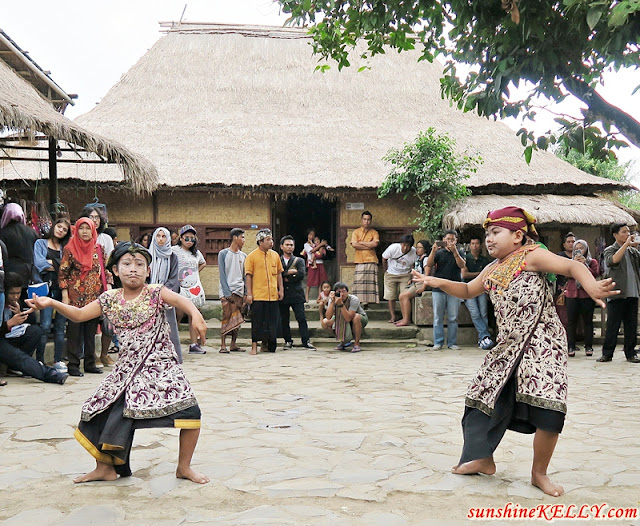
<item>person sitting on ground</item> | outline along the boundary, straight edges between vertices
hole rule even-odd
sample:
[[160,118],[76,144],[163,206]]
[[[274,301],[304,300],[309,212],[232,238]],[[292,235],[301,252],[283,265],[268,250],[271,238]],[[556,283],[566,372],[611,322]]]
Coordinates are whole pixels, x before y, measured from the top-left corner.
[[361,351],[360,342],[363,330],[366,326],[368,322],[368,316],[364,310],[357,296],[349,294],[349,289],[346,283],[342,282],[337,282],[334,286],[334,290],[329,293],[329,301],[325,317],[322,321],[322,328],[329,330],[334,330],[336,338],[339,343],[335,350],[346,350],[350,345],[353,337],[353,348],[350,352],[357,352]]
[[329,300],[329,296],[332,289],[329,281],[324,281],[321,285],[316,303],[318,304],[319,315],[319,319],[322,320],[325,318],[326,311],[328,304]]
[[[420,296],[426,289],[426,284],[411,283],[399,294],[399,301],[402,315],[402,319],[396,322],[394,326],[401,327],[411,325],[412,301],[415,297]],[[419,240],[416,245],[416,252],[417,258],[415,262],[414,269],[421,274],[430,274],[430,269],[426,266],[427,256],[431,251],[431,243],[427,240]]]
[[[34,356],[39,361],[44,363],[44,353],[46,341],[42,339],[44,332],[38,324],[34,312],[21,301],[21,296],[24,285],[21,275],[11,272],[5,273],[5,300],[3,316],[3,320],[11,323],[11,331],[6,334],[5,338],[9,340],[13,346],[20,349],[29,356]],[[21,321],[18,323],[12,319],[18,317]],[[23,312],[27,312],[29,316],[22,316]]]
[[[69,375],[65,372],[61,372],[52,367],[48,367],[32,357],[33,354],[41,340],[42,331],[38,325],[25,325],[30,318],[34,322],[33,309],[22,310],[16,307],[22,291],[22,283],[20,275],[8,273],[6,280],[6,288],[4,308],[0,315],[0,362],[6,365],[8,369],[29,377],[49,383],[64,384]],[[6,385],[6,381],[2,380],[0,385]],[[4,278],[0,275],[0,280],[4,282]]]
[[209,478],[191,469],[191,460],[199,437],[201,413],[193,389],[186,378],[171,340],[169,325],[166,320],[166,310],[170,305],[188,314],[190,321],[200,340],[205,341],[207,327],[202,315],[189,300],[160,284],[145,284],[150,272],[151,254],[141,245],[127,242],[119,244],[114,250],[108,264],[114,275],[117,288],[106,291],[95,300],[81,308],[63,304],[47,297],[34,297],[27,303],[38,309],[53,307],[75,323],[96,319],[103,314],[109,318],[120,341],[122,351],[111,373],[101,383],[82,408],[81,420],[74,436],[96,460],[96,469],[75,479],[77,483],[131,476],[129,461],[134,434],[137,429],[166,427],[180,428],[179,456],[176,477],[202,484],[209,482]]

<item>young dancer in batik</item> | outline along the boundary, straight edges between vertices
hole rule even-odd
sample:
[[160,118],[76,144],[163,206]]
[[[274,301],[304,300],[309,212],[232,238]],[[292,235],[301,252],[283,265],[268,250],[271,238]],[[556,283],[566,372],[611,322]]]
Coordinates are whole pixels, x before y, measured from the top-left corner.
[[178,308],[189,314],[193,328],[203,342],[206,334],[206,324],[195,306],[187,299],[159,284],[149,285],[145,283],[150,271],[151,254],[139,244],[121,243],[114,250],[109,262],[117,288],[103,293],[98,299],[81,308],[66,305],[46,297],[35,297],[27,302],[36,309],[53,307],[69,319],[78,323],[104,315],[112,322],[120,343],[119,357],[112,372],[103,380],[94,393],[82,406],[81,420],[74,436],[96,460],[96,470],[76,478],[73,482],[86,482],[98,480],[114,480],[119,476],[131,476],[129,458],[135,430],[142,428],[167,427],[180,428],[179,456],[176,477],[207,484],[209,478],[192,470],[190,463],[199,435],[201,414],[193,391],[185,376],[170,338],[170,331],[165,312],[171,307]]
[[586,267],[576,261],[560,257],[527,241],[539,239],[534,226],[535,218],[521,208],[508,207],[489,213],[484,223],[487,250],[496,260],[482,270],[481,274],[469,283],[449,281],[413,272],[415,280],[440,289],[447,293],[464,299],[473,298],[487,290],[494,305],[498,331],[497,345],[487,353],[483,364],[468,389],[465,401],[465,413],[462,421],[464,444],[460,462],[451,470],[457,474],[494,474],[496,470],[493,454],[507,429],[534,434],[531,483],[549,495],[560,496],[564,490],[547,477],[547,469],[564,422],[566,410],[567,382],[567,349],[566,334],[554,308],[552,292],[546,273],[560,274],[577,279],[598,305],[605,307],[602,298],[616,294],[611,279],[597,282]]

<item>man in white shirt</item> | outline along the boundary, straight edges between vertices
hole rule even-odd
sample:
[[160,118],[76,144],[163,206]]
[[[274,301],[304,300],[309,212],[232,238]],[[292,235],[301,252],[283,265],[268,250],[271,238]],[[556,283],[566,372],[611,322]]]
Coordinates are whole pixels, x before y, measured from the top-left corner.
[[383,267],[385,271],[384,280],[384,299],[388,301],[390,316],[389,323],[395,323],[396,319],[395,312],[395,305],[401,291],[404,290],[411,280],[411,271],[415,264],[417,257],[415,248],[413,247],[414,239],[412,235],[403,235],[399,243],[392,243],[382,254]]

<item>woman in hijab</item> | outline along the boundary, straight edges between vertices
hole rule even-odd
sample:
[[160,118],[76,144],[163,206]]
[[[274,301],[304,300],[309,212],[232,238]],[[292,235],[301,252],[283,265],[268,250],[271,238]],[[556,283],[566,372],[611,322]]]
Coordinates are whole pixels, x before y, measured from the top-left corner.
[[[568,322],[567,327],[568,355],[574,358],[576,351],[576,330],[580,317],[583,321],[585,353],[587,357],[593,355],[593,317],[595,306],[595,302],[583,288],[580,283],[573,278],[566,279],[565,293]],[[596,279],[600,273],[598,261],[591,256],[588,244],[585,240],[579,239],[573,244],[572,259],[584,264]]]
[[24,213],[20,205],[14,203],[10,203],[5,206],[0,223],[0,240],[4,242],[7,248],[8,254],[8,259],[4,262],[5,272],[15,272],[21,276],[23,287],[26,287],[30,282],[33,276],[34,262],[34,245],[38,237],[35,231],[27,226]]
[[[150,267],[150,283],[163,285],[173,292],[180,293],[180,288],[178,277],[178,258],[173,252],[171,245],[171,238],[169,230],[163,227],[159,227],[152,234],[149,250],[152,256],[152,261]],[[183,362],[175,308],[167,309],[166,315],[170,328],[170,336],[176,350],[179,360],[179,364]]]
[[[64,247],[58,277],[59,286],[62,291],[62,302],[66,304],[81,308],[96,300],[101,293],[107,289],[107,280],[111,280],[111,275],[105,271],[105,256],[103,247],[97,244],[97,232],[93,221],[88,218],[81,218],[76,222],[70,242]],[[69,321],[67,335],[68,373],[72,376],[84,376],[80,369],[80,361],[84,348],[84,373],[102,374],[103,370],[96,366],[95,347],[95,337],[100,319],[96,318],[80,323]]]

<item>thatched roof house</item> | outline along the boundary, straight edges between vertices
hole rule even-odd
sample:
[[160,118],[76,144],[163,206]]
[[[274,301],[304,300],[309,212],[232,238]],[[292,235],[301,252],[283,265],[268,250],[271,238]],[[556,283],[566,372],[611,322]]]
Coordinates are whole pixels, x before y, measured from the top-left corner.
[[[86,150],[84,157],[95,154],[104,159],[118,164],[120,169],[116,168],[117,177],[121,180],[124,174],[124,181],[138,193],[149,193],[155,189],[157,180],[157,172],[150,162],[113,139],[108,139],[69,120],[60,113],[72,99],[29,57],[0,29],[0,105],[0,126],[3,130],[2,137],[2,151],[5,157],[22,157],[8,144],[9,138],[16,137],[22,140],[16,143],[23,153],[25,147],[24,140],[32,144],[37,136],[44,135]],[[27,178],[31,177],[41,169],[37,166],[28,166],[25,161],[15,161],[20,168],[15,172],[22,174],[22,168]],[[39,158],[46,162],[46,153],[35,149],[36,154],[32,158]],[[11,174],[6,174],[5,183],[11,179]],[[83,157],[79,153],[75,155],[79,160]]]
[[[138,201],[138,216],[123,206],[116,195],[111,198],[120,215],[111,214],[121,228],[129,228],[132,235],[161,223],[170,226],[192,222],[205,240],[209,262],[214,263],[230,226],[274,226],[276,234],[293,233],[297,240],[304,240],[304,227],[315,225],[336,243],[342,278],[347,279],[352,255],[348,239],[364,207],[374,211],[374,223],[387,240],[396,240],[399,234],[412,230],[413,209],[403,200],[377,200],[375,191],[390,170],[381,159],[389,149],[415,139],[419,131],[432,127],[455,138],[459,151],[482,156],[484,163],[466,183],[474,194],[447,216],[448,225],[463,227],[484,217],[490,203],[539,204],[540,222],[552,225],[603,225],[615,218],[634,222],[629,214],[601,195],[627,188],[625,184],[588,175],[547,152],[538,152],[527,166],[520,142],[506,125],[456,110],[440,97],[441,65],[417,61],[418,52],[389,53],[340,71],[335,66],[325,73],[314,71],[318,63],[304,29],[185,23],[163,25],[167,32],[121,79],[93,110],[75,120],[77,124],[130,147],[157,166],[160,187],[149,202]],[[95,166],[86,172],[71,168],[60,170],[60,177],[75,185],[90,183],[96,186],[117,183],[122,177],[109,166]],[[358,71],[361,64],[371,68]]]

